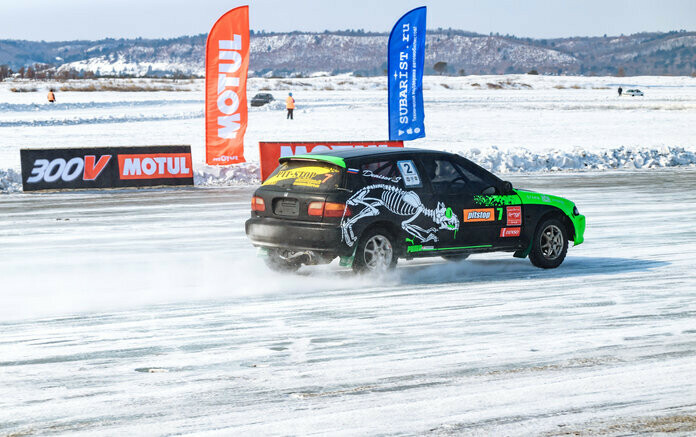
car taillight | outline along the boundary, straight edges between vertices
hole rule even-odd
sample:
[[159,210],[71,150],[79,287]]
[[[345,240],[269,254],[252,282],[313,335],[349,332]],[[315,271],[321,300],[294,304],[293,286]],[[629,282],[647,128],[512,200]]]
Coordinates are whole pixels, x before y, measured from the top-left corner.
[[324,217],[337,217],[350,216],[351,212],[349,208],[343,203],[338,203],[326,202],[324,209]]
[[329,217],[337,217],[350,216],[351,212],[349,208],[343,203],[323,202],[310,202],[308,206],[308,216]]
[[252,196],[251,207],[252,211],[261,211],[259,212],[265,211],[265,205],[264,200],[260,197],[254,196],[253,198]]
[[311,216],[319,216],[319,217],[323,216],[324,210],[324,202],[310,202],[308,206],[308,215]]

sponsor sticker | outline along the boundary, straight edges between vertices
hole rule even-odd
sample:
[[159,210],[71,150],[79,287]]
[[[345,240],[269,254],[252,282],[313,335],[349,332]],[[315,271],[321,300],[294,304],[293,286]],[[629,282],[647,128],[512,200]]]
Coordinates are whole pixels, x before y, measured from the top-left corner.
[[292,185],[314,188],[317,188],[339,172],[337,168],[326,166],[303,166],[303,167],[280,170],[278,173],[264,181],[262,185],[277,185],[284,181],[292,180]]
[[494,208],[486,208],[482,209],[463,209],[463,221],[467,223],[476,222],[484,222],[495,221]]
[[514,237],[519,237],[521,232],[521,228],[519,227],[507,228],[501,228],[500,236],[501,238]]
[[119,178],[123,180],[134,179],[186,178],[192,177],[191,155],[188,153],[158,153],[154,154],[118,154],[119,174]]
[[409,187],[417,187],[421,186],[421,181],[414,163],[412,160],[406,160],[402,161],[398,161],[397,164],[402,176],[404,179],[404,186]]
[[518,226],[522,225],[522,219],[521,206],[506,206],[507,215],[507,219],[506,226]]

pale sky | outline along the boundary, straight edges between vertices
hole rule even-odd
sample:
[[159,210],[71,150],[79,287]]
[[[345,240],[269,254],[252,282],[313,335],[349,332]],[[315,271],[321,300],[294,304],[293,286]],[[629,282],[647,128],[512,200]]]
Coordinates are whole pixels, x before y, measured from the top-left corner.
[[696,0],[550,0],[515,1],[511,0],[432,0],[428,1],[404,0],[253,0],[247,1],[221,0],[0,0],[0,39],[57,40],[116,38],[164,38],[205,33],[222,13],[237,6],[249,4],[251,28],[255,30],[278,31],[313,31],[353,29],[387,32],[402,14],[417,6],[428,5],[428,28],[449,27],[486,34],[496,32],[524,37],[541,38],[630,34],[645,31],[696,30]]

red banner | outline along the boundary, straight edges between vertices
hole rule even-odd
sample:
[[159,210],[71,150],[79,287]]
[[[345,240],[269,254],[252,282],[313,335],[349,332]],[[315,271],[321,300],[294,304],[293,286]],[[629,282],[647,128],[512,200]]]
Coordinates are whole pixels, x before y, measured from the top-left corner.
[[243,6],[231,10],[218,19],[209,33],[206,44],[206,94],[205,101],[206,135],[206,163],[210,165],[224,165],[245,162],[243,151],[243,139],[248,122],[246,88],[249,59],[249,25],[248,6]]
[[333,142],[260,142],[259,145],[261,176],[262,181],[268,177],[278,165],[278,161],[281,157],[305,154],[307,153],[336,150],[340,150],[344,148],[371,147],[403,147],[403,141],[335,141]]

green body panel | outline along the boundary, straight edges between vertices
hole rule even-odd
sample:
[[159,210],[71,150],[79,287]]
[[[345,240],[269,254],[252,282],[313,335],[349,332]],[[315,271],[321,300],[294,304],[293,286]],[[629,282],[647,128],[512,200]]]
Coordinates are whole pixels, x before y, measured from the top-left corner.
[[342,158],[333,156],[325,155],[321,155],[305,154],[303,155],[297,155],[286,158],[287,159],[295,159],[293,158],[307,159],[328,162],[343,168],[347,168],[345,162]]
[[[572,201],[556,196],[521,190],[514,190],[519,197],[522,204],[527,204],[546,205],[556,207],[569,217],[574,227],[574,245],[581,244],[584,240],[584,233],[586,224],[584,215],[574,215],[573,212],[575,205]],[[508,196],[499,196],[503,198]]]
[[520,205],[521,203],[520,197],[517,195],[474,195],[474,203],[479,206],[490,207],[500,207],[508,205]]

